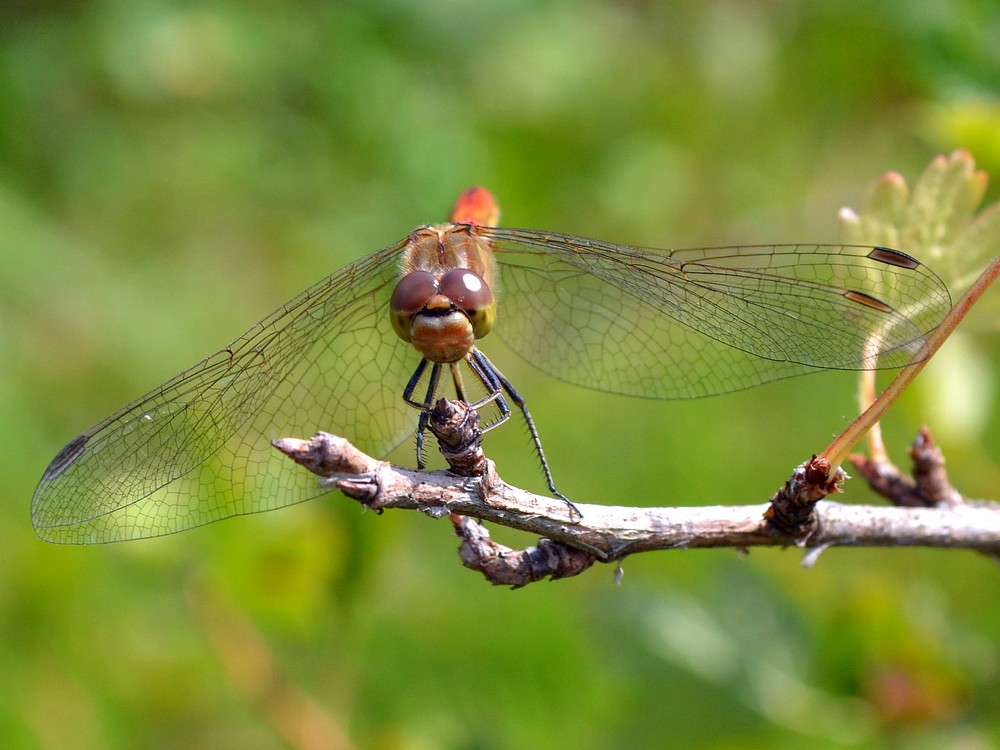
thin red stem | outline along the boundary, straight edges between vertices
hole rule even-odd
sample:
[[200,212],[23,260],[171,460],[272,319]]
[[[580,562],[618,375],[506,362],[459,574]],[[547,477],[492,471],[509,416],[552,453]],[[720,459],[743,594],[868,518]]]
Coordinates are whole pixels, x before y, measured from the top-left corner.
[[843,462],[849,452],[880,419],[905,390],[958,325],[972,307],[1000,274],[1000,256],[991,263],[962,296],[941,322],[930,334],[909,364],[904,367],[889,385],[852,424],[827,447],[821,455],[829,461],[832,467],[837,467]]

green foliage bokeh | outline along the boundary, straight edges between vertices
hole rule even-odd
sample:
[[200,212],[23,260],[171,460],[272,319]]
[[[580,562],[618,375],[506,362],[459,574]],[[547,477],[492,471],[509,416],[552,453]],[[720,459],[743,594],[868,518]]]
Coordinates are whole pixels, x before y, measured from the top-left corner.
[[[425,223],[441,220],[460,189],[485,184],[501,198],[505,223],[662,247],[766,242],[837,241],[837,209],[860,205],[867,183],[891,169],[913,180],[933,155],[967,147],[981,168],[1000,178],[1000,11],[991,3],[748,3],[474,2],[255,3],[102,0],[86,3],[7,3],[0,11],[0,562],[0,733],[4,747],[282,747],[285,740],[248,679],[228,672],[212,627],[239,622],[257,634],[262,652],[357,746],[413,748],[628,747],[988,747],[1000,744],[1000,628],[995,563],[965,552],[831,550],[805,571],[795,551],[675,551],[627,560],[621,585],[600,565],[579,578],[513,592],[492,588],[458,564],[449,525],[412,514],[365,515],[335,494],[305,505],[151,541],[94,548],[58,548],[37,541],[27,519],[31,493],[47,462],[72,435],[222,345],[313,281]],[[855,377],[830,373],[693,403],[650,403],[591,393],[545,378],[493,341],[484,346],[533,407],[560,488],[582,502],[658,505],[762,503],[797,462],[825,445],[853,414]],[[955,481],[969,496],[1000,498],[1000,418],[994,405],[995,325],[978,332],[976,418],[953,426],[943,446]],[[886,441],[902,462],[904,445],[949,395],[946,377],[930,374],[885,421]],[[541,489],[525,430],[513,424],[490,435],[487,448],[506,478]],[[856,481],[845,499],[874,501]]]

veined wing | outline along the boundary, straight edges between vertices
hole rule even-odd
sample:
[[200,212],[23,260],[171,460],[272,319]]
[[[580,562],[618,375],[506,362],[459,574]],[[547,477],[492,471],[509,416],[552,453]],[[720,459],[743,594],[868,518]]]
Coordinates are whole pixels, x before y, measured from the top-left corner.
[[823,369],[897,368],[907,364],[952,304],[947,289],[933,272],[902,252],[870,246],[820,245],[767,245],[667,251],[633,247],[544,232],[483,227],[480,231],[494,242],[500,267],[499,302],[496,330],[509,346],[548,374],[579,385],[629,395],[664,399],[698,397],[748,388],[764,382]]
[[287,506],[319,495],[314,475],[288,469],[287,461],[270,446],[271,439],[284,436],[309,436],[319,429],[342,429],[357,445],[378,455],[386,452],[414,431],[415,419],[399,395],[419,357],[391,331],[386,312],[404,240],[344,267],[271,314],[225,348],[177,376],[77,437],[53,460],[34,493],[31,516],[37,532],[46,540],[64,543],[96,543],[162,535],[233,516]]

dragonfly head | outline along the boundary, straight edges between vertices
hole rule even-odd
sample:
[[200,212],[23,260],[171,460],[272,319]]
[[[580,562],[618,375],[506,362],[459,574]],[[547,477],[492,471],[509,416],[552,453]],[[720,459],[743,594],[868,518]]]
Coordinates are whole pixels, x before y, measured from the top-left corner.
[[396,286],[390,304],[390,317],[395,332],[405,341],[412,343],[423,356],[433,362],[444,363],[456,362],[465,357],[478,340],[492,331],[496,312],[495,300],[489,287],[479,274],[465,268],[455,268],[438,277],[426,271],[414,271],[404,276]]

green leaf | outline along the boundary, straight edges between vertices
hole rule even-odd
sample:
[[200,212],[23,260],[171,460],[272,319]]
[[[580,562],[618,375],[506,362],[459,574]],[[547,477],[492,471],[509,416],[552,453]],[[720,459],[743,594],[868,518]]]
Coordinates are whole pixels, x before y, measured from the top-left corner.
[[988,178],[985,172],[976,170],[974,160],[968,151],[958,150],[951,154],[934,158],[910,190],[903,177],[891,171],[871,184],[859,214],[848,208],[840,211],[840,234],[844,243],[883,244],[911,254],[934,269],[946,281],[955,297],[963,292],[1000,249],[1000,203],[976,213],[986,191]]

